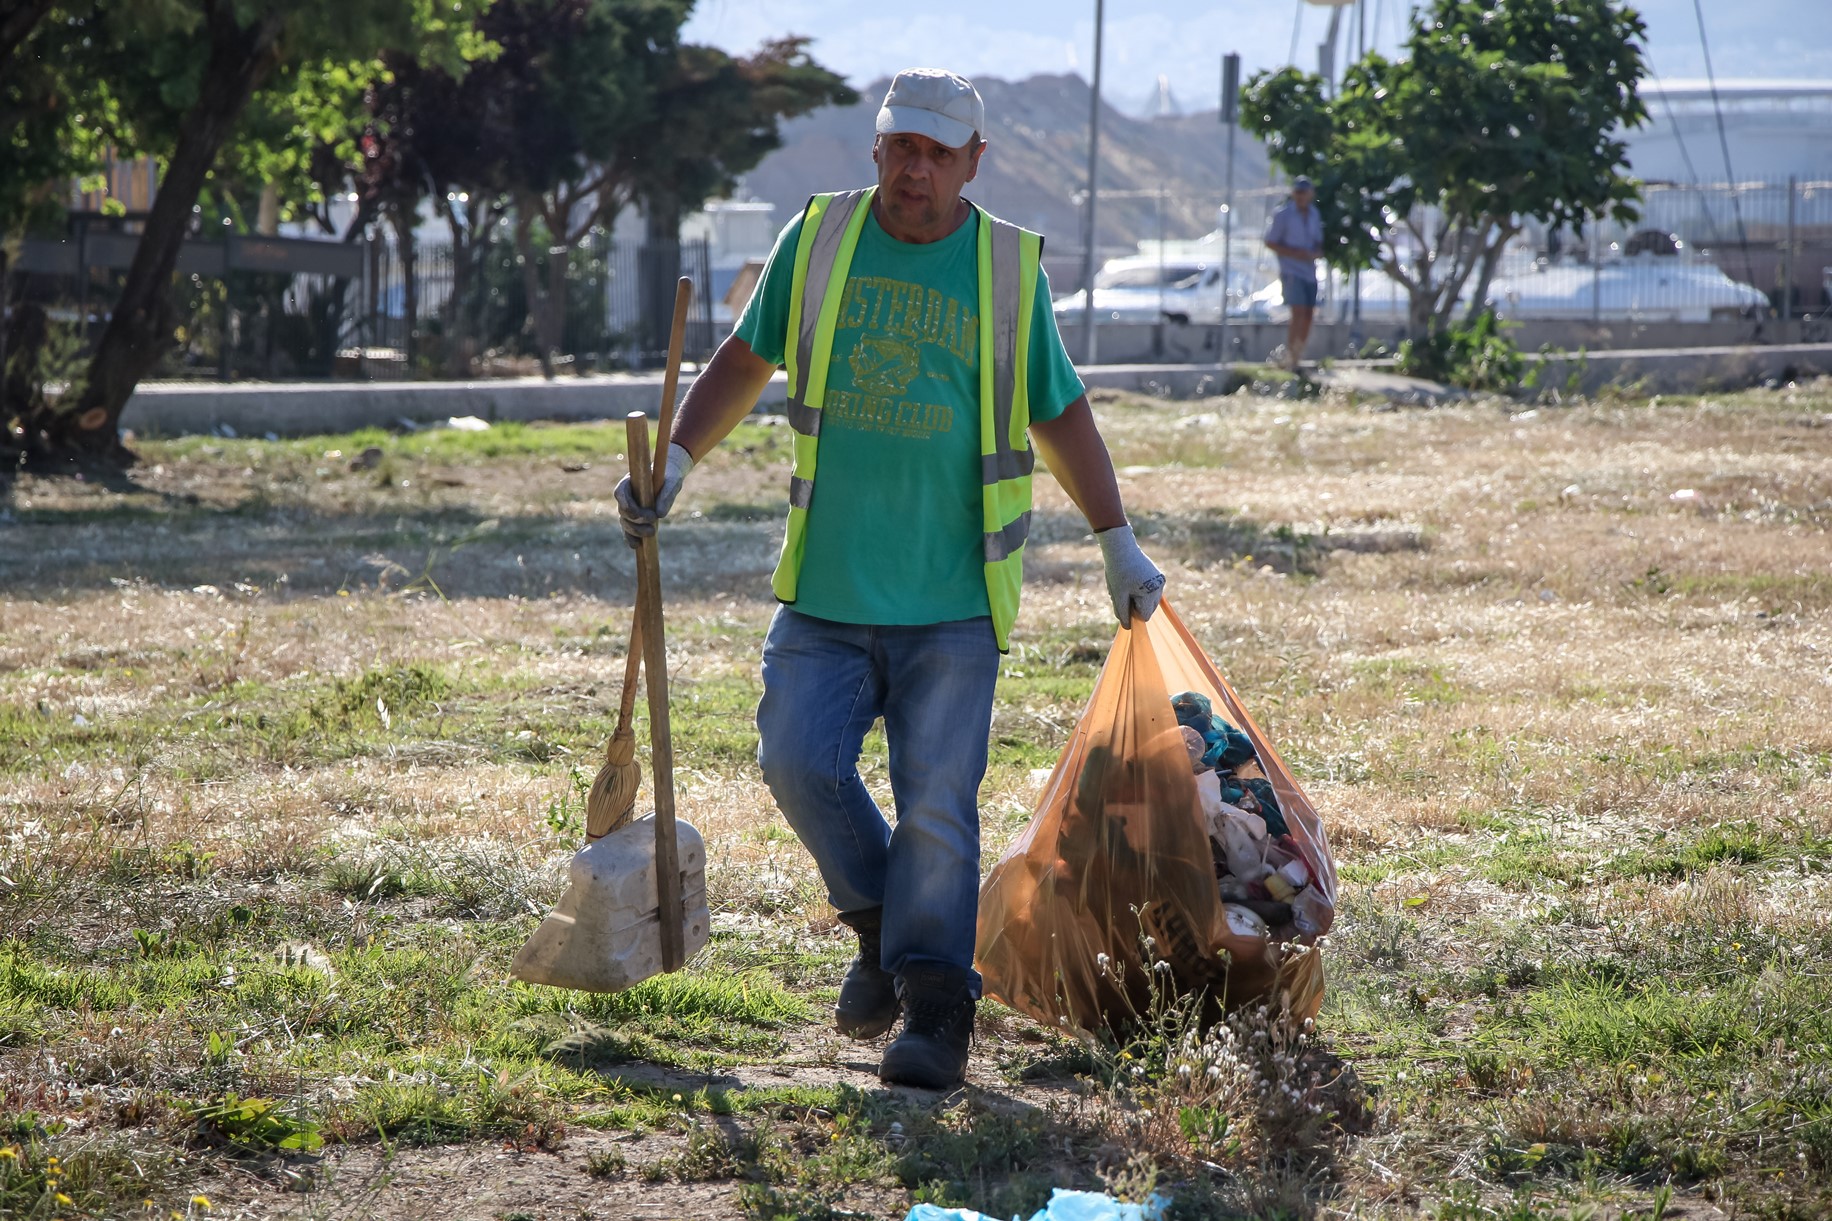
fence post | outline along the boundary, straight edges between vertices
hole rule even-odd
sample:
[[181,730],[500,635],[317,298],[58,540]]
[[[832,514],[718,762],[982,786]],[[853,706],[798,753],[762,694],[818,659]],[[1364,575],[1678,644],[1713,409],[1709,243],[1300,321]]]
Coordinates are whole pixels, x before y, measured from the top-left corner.
[[1797,220],[1797,176],[1791,174],[1788,181],[1787,226],[1786,243],[1783,254],[1783,321],[1792,321],[1794,314],[1792,299],[1795,293]]
[[699,312],[704,338],[700,350],[703,359],[709,359],[717,345],[713,327],[713,312],[710,247],[710,238],[701,238],[697,244],[696,274]]
[[1600,283],[1601,259],[1599,232],[1601,225],[1600,215],[1591,229],[1590,245],[1593,276],[1593,324],[1600,324],[1601,318]]
[[[1223,60],[1223,81],[1220,116],[1228,131],[1225,196],[1223,210],[1222,304],[1217,365],[1229,364],[1229,320],[1232,262],[1232,236],[1235,201],[1234,195],[1236,134],[1239,126],[1240,56],[1230,52]],[[1091,300],[1086,303],[1091,308]]]

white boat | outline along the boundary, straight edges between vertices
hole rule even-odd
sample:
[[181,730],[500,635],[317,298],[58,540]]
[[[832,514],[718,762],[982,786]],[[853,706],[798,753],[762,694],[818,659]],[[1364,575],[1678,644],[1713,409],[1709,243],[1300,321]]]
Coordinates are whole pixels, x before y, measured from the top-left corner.
[[[1649,253],[1596,263],[1534,263],[1492,280],[1487,299],[1501,318],[1519,321],[1586,320],[1656,322],[1706,322],[1761,314],[1771,306],[1767,295],[1702,259]],[[1408,317],[1408,298],[1403,287],[1382,273],[1370,270],[1362,275],[1360,318],[1366,324],[1404,324]],[[1332,270],[1324,284],[1318,314],[1319,322],[1344,321],[1353,315],[1351,280]],[[1252,295],[1245,311],[1250,320],[1283,323],[1289,318],[1280,283],[1274,279]],[[1466,312],[1467,293],[1458,311]]]
[[1646,253],[1595,264],[1564,263],[1544,265],[1493,281],[1488,297],[1501,317],[1519,320],[1577,320],[1701,322],[1757,315],[1769,309],[1770,301],[1764,292],[1734,279],[1710,262],[1683,256]]

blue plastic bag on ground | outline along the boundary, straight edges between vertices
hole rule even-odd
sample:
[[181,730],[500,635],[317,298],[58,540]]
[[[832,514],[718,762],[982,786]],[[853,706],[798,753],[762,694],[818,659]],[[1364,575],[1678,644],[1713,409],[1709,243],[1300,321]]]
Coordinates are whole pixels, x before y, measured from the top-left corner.
[[[1160,1193],[1155,1195],[1145,1204],[1123,1203],[1104,1193],[1058,1189],[1054,1190],[1049,1204],[1031,1217],[1028,1221],[1159,1221],[1168,1206],[1168,1199]],[[943,1208],[926,1203],[915,1206],[906,1217],[906,1221],[1000,1221],[974,1210]]]

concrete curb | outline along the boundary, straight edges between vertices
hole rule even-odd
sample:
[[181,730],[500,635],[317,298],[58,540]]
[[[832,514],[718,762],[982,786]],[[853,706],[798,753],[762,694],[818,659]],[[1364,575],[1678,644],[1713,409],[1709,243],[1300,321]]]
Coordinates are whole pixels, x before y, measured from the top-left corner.
[[[491,422],[616,420],[636,411],[655,414],[663,375],[658,372],[580,378],[453,382],[337,383],[156,383],[139,387],[124,413],[123,428],[145,436],[216,432],[227,426],[242,436],[336,433],[406,421],[424,425],[457,416],[475,416]],[[1721,392],[1781,381],[1832,374],[1832,344],[1794,344],[1532,355],[1529,360],[1542,366],[1538,391],[1591,395],[1615,388],[1650,394]],[[1105,365],[1081,371],[1087,386],[1173,399],[1218,396],[1238,388],[1250,374],[1212,365]],[[1397,390],[1400,379],[1371,370],[1350,388],[1374,394]],[[761,397],[758,410],[773,413],[786,401],[786,381],[779,371]],[[1421,398],[1401,396],[1394,401],[1439,401],[1459,397],[1456,391]],[[1365,363],[1344,361],[1335,366],[1345,373]],[[1346,380],[1326,369],[1321,380]],[[1421,382],[1403,388],[1416,396]],[[683,389],[696,375],[682,374]]]
[[1592,395],[1615,388],[1646,394],[1721,392],[1832,374],[1832,344],[1794,344],[1790,345],[1753,345],[1534,355],[1529,358],[1543,366],[1537,385],[1538,391]]
[[[139,386],[123,414],[122,427],[145,437],[217,432],[226,426],[241,436],[291,436],[346,432],[404,421],[427,424],[459,416],[475,416],[491,422],[616,420],[638,411],[654,416],[659,404],[661,372],[554,380],[528,379],[456,382],[279,383],[158,383]],[[786,381],[779,372],[760,399],[760,409],[775,409],[786,401]],[[682,373],[682,390],[697,375]]]

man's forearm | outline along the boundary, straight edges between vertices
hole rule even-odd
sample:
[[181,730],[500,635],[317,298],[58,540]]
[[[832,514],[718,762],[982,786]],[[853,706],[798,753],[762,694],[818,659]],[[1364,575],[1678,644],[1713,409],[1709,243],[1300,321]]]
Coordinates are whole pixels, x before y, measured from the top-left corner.
[[671,439],[699,461],[750,414],[777,367],[757,356],[749,346],[735,335],[727,338],[688,390],[680,406]]
[[1109,452],[1097,429],[1086,396],[1078,398],[1056,419],[1032,425],[1031,434],[1051,472],[1096,532],[1127,523]]

